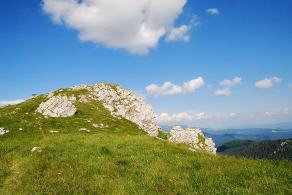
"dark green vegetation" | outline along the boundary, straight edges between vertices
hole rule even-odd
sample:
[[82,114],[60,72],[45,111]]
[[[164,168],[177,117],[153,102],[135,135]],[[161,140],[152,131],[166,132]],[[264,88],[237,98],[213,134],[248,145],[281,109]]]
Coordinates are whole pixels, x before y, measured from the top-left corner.
[[[100,103],[95,101],[85,104],[77,103],[78,112],[75,116],[67,118],[46,118],[34,112],[40,103],[45,100],[45,96],[38,96],[19,105],[0,108],[0,127],[5,127],[11,131],[0,137],[0,194],[132,194],[226,194],[230,193],[241,194],[291,194],[292,168],[291,163],[286,161],[253,160],[194,152],[190,151],[187,146],[171,144],[164,140],[153,138],[147,135],[134,124],[124,119],[120,120],[113,118],[110,114]],[[110,126],[103,129],[93,128],[92,123],[102,123]],[[40,147],[43,152],[31,152],[32,147]],[[91,132],[80,132],[79,128],[88,128]],[[162,132],[159,136],[165,139],[167,135]],[[50,133],[50,131],[59,131],[59,133]]]
[[221,153],[225,151],[225,152],[232,149],[241,147],[249,145],[253,143],[254,143],[254,141],[248,140],[232,140],[234,141],[230,141],[222,145],[217,148],[217,152],[221,152]]
[[284,140],[264,141],[259,142],[255,142],[248,140],[241,140],[228,142],[219,147],[218,148],[218,152],[228,155],[240,156],[245,157],[257,159],[266,159],[281,160],[285,160],[292,161],[292,139],[282,139]]

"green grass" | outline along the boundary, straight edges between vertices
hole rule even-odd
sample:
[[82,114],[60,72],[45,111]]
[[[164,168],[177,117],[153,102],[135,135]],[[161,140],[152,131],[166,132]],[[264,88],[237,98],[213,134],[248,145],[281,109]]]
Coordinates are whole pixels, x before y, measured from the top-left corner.
[[158,137],[159,138],[166,140],[168,139],[168,133],[162,130],[159,130]]
[[[0,137],[0,194],[146,194],[291,194],[292,168],[291,163],[286,161],[251,160],[242,158],[228,157],[219,155],[215,156],[191,151],[184,145],[170,144],[165,140],[161,140],[148,136],[134,124],[124,119],[120,120],[113,118],[107,110],[96,100],[86,104],[77,103],[78,112],[75,116],[67,118],[46,119],[34,111],[45,98],[42,95],[16,106],[10,106],[0,109],[0,127],[8,128],[11,132]],[[93,123],[101,123],[109,125],[109,128],[99,129],[92,127]],[[42,148],[42,153],[30,153],[31,149],[36,146]],[[82,127],[90,129],[90,133],[78,131]],[[160,132],[160,138],[165,139],[167,134]],[[59,131],[59,133],[50,134],[51,130]],[[19,128],[24,128],[20,132]]]

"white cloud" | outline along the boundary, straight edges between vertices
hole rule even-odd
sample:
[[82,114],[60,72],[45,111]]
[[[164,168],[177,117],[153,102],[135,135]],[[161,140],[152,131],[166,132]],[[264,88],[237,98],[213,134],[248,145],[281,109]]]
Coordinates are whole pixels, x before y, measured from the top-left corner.
[[270,112],[264,112],[263,114],[266,116],[271,116],[275,114],[271,112]]
[[228,88],[224,88],[226,89],[220,89],[216,91],[215,92],[216,97],[217,96],[224,97],[232,95],[232,93],[230,89]]
[[291,88],[292,88],[292,84],[289,84],[288,87]]
[[231,112],[229,116],[231,117],[235,117],[236,115],[236,113],[232,112],[232,114]]
[[256,88],[265,89],[273,87],[274,84],[282,82],[280,81],[282,80],[278,77],[270,77],[272,78],[267,78],[260,80],[255,83],[255,86]]
[[206,12],[211,15],[220,15],[220,10],[219,12],[218,8],[210,8],[206,9]]
[[289,114],[289,109],[290,108],[287,107],[283,108],[283,114]]
[[0,106],[11,105],[13,105],[18,104],[23,102],[26,100],[19,99],[18,100],[14,100],[4,101],[0,101]]
[[180,94],[184,94],[193,93],[198,89],[204,85],[204,79],[201,77],[199,77],[192,80],[186,82],[181,85],[176,85],[174,84],[170,81],[165,82],[160,86],[153,84],[148,85],[146,88],[147,93],[152,94],[150,95],[163,96]]
[[220,85],[224,87],[223,89],[219,89],[213,93],[217,96],[224,97],[232,95],[232,92],[230,88],[234,87],[242,83],[242,78],[237,76],[232,79],[226,79],[220,82]]
[[291,120],[291,113],[287,107],[277,111],[277,110],[272,111],[272,110],[264,112],[265,111],[245,112],[241,113],[235,112],[216,113],[196,112],[189,111],[185,112],[173,113],[163,113],[158,116],[158,120],[159,124],[164,125],[183,125],[199,127],[212,128],[218,129],[219,128],[225,128],[245,126],[258,125],[273,123],[279,123]]
[[190,31],[190,26],[186,25],[184,25],[180,26],[181,27],[171,29],[170,33],[167,35],[166,40],[166,41],[170,42],[171,41],[183,41],[187,42],[191,39],[190,38],[188,34],[189,29]]
[[240,77],[236,77],[230,80],[228,79],[226,79],[220,82],[220,86],[221,85],[225,87],[229,87],[228,88],[237,86],[237,85],[241,84],[242,80],[242,78]]
[[182,113],[171,114],[165,113],[161,113],[161,114],[157,116],[157,122],[159,123],[176,122],[184,122],[193,120],[193,116],[185,112],[180,112]]
[[179,113],[175,113],[171,114],[165,113],[161,113],[161,114],[157,116],[157,122],[161,124],[167,123],[171,123],[188,122],[200,120],[204,120],[209,119],[213,117],[212,115],[209,115],[204,112],[196,113],[191,114],[187,112],[181,112]]
[[197,26],[200,25],[200,21],[199,23],[198,18],[195,14],[192,19],[190,23],[191,24],[186,25],[182,25],[179,27],[173,27],[170,31],[166,37],[166,41],[168,42],[177,41],[181,41],[188,42],[190,39],[189,32],[192,28]]
[[196,120],[199,120],[208,119],[212,117],[212,115],[209,115],[204,112],[199,112],[201,113],[197,113],[193,116],[196,116],[192,119]]
[[174,22],[182,12],[187,0],[106,0],[43,0],[43,10],[50,15],[53,21],[58,24],[64,24],[70,28],[77,30],[79,34],[79,38],[83,41],[90,41],[111,48],[120,48],[136,54],[145,54],[152,48],[156,47],[161,37],[167,35],[170,40],[187,40],[188,38],[187,32],[189,30],[185,24],[177,28],[173,26]]

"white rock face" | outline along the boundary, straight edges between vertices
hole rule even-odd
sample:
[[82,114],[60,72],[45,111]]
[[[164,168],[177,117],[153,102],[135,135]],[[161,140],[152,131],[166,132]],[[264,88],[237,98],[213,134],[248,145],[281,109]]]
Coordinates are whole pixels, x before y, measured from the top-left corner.
[[59,131],[58,131],[57,131],[52,130],[48,132],[52,133],[59,133]]
[[101,123],[99,124],[92,124],[93,127],[98,128],[108,128],[110,126],[106,125],[105,125]]
[[129,90],[121,88],[121,87],[103,83],[99,83],[91,86],[83,85],[76,86],[71,89],[75,90],[86,89],[89,91],[89,95],[84,96],[80,97],[80,101],[85,103],[91,100],[99,100],[107,110],[109,110],[114,117],[123,117],[126,119],[135,123],[142,129],[150,135],[155,137],[158,135],[158,131],[159,127],[156,123],[156,117],[153,111],[152,107],[139,97]]
[[80,131],[89,132],[87,133],[92,132],[88,129],[84,128],[80,128],[79,131]]
[[9,130],[8,130],[4,128],[0,128],[0,135],[5,135],[3,134],[9,133]]
[[77,110],[74,104],[74,103],[76,100],[76,98],[74,97],[60,96],[53,96],[49,95],[50,98],[47,101],[40,104],[37,110],[37,112],[41,113],[45,116],[54,117],[66,117],[73,116],[76,112]]
[[32,153],[37,152],[39,153],[43,151],[42,150],[40,147],[33,147],[31,151]]
[[196,128],[189,128],[183,129],[183,128],[179,126],[175,126],[171,128],[170,134],[169,141],[175,143],[180,143],[187,144],[193,148],[196,149],[200,150],[204,150],[213,154],[216,154],[216,151],[215,144],[211,138],[206,138],[200,129]]

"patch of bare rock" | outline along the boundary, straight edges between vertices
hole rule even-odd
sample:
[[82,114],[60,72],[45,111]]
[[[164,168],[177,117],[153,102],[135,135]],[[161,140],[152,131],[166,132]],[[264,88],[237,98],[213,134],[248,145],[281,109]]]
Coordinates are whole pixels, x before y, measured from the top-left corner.
[[8,130],[4,128],[0,128],[0,136],[5,134],[10,132],[8,131],[10,130]]
[[32,153],[37,152],[38,153],[42,152],[42,149],[39,147],[33,147],[31,151]]
[[89,129],[85,128],[80,128],[79,131],[87,132],[90,133],[91,131]]
[[74,103],[76,100],[76,98],[74,97],[60,96],[53,96],[49,95],[50,97],[48,100],[40,104],[37,110],[37,112],[41,113],[45,116],[52,117],[66,117],[73,116],[76,112],[77,110],[74,104]]
[[192,148],[196,150],[201,150],[206,151],[213,154],[216,154],[216,149],[215,144],[211,138],[209,138],[205,137],[201,130],[197,128],[185,128],[185,129],[179,126],[174,126],[170,131],[170,135],[168,139],[170,142],[177,143],[181,143],[189,145]]
[[101,123],[99,124],[92,124],[93,127],[98,128],[108,128],[109,126]]

